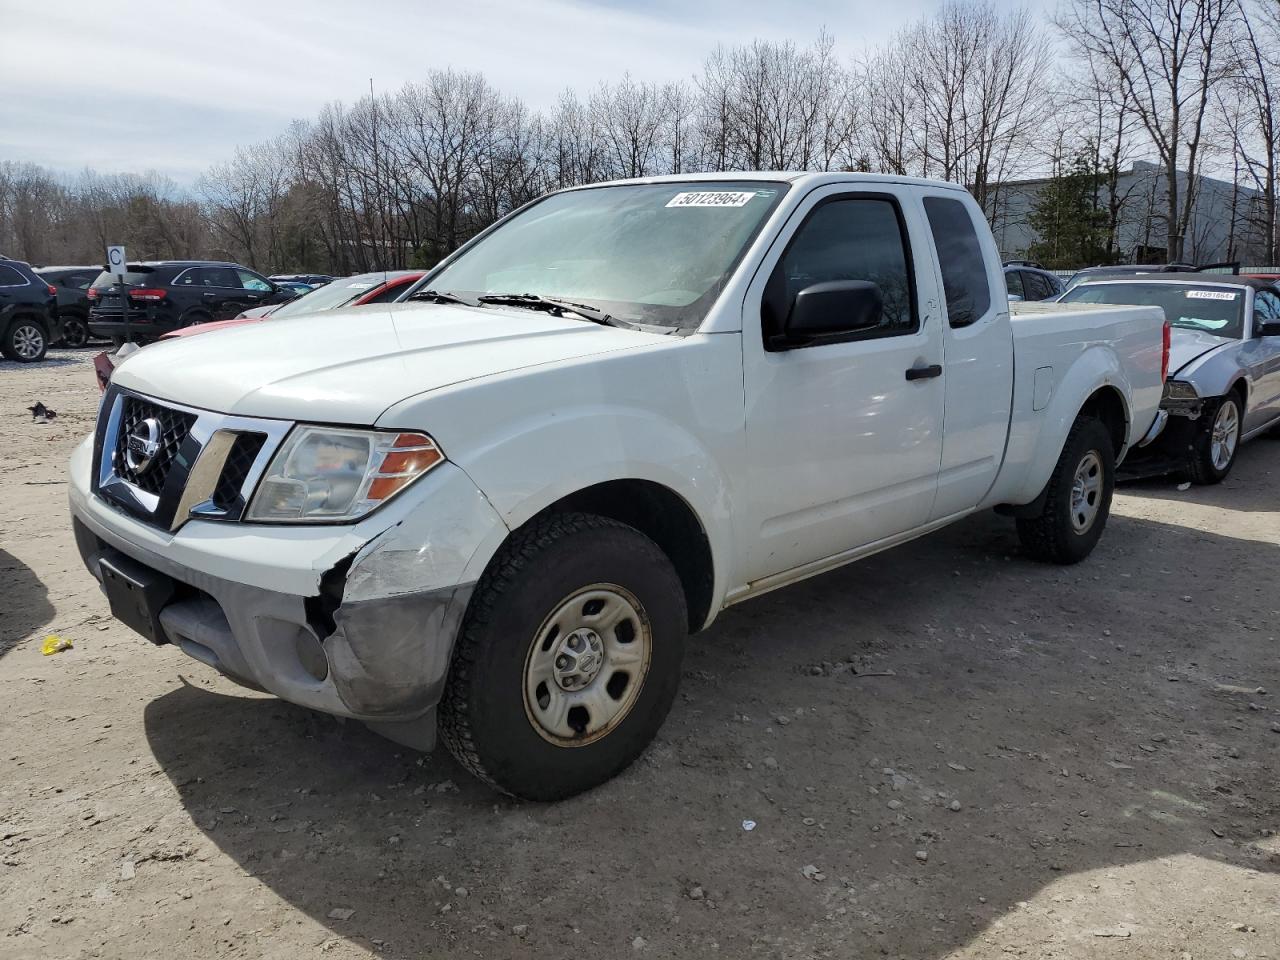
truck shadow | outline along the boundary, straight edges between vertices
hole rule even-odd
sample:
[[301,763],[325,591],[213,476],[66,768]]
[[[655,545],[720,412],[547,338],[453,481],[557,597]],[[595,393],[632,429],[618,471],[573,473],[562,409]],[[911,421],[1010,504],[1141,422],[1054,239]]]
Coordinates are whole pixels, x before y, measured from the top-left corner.
[[[1181,855],[1264,872],[1280,872],[1276,856],[1257,843],[1280,809],[1280,789],[1268,764],[1276,713],[1248,709],[1250,697],[1217,685],[1280,689],[1280,672],[1266,634],[1275,599],[1247,583],[1223,588],[1217,572],[1238,566],[1243,549],[1256,569],[1275,569],[1277,547],[1119,515],[1090,562],[1063,570],[1021,560],[1009,523],[982,515],[928,539],[732,609],[689,647],[682,696],[654,746],[629,772],[588,795],[545,807],[502,799],[467,776],[442,750],[423,758],[366,731],[271,699],[227,696],[185,686],[147,705],[145,723],[151,749],[198,826],[230,858],[292,905],[351,941],[398,956],[472,952],[488,957],[624,955],[641,935],[651,955],[806,955],[943,957],[997,928],[1003,918],[1063,879]],[[1153,578],[1151,563],[1193,548],[1198,565]],[[824,879],[802,876],[811,863]]]
[[1256,512],[1269,513],[1275,511],[1278,480],[1275,471],[1280,469],[1280,427],[1241,446],[1231,473],[1222,484],[1204,486],[1194,485],[1185,490],[1179,489],[1185,478],[1175,474],[1123,481],[1117,487],[1117,493],[1173,502],[1190,502],[1236,512]]
[[48,589],[32,569],[5,550],[0,549],[0,607],[0,657],[6,655],[22,640],[51,622],[55,611],[48,599]]

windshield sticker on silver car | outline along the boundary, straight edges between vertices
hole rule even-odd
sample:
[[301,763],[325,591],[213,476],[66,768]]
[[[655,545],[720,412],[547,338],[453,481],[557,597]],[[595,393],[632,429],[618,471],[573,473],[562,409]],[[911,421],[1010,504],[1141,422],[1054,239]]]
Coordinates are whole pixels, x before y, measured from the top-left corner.
[[1239,293],[1227,291],[1215,291],[1191,290],[1186,292],[1186,298],[1191,299],[1229,301],[1237,299]]
[[741,207],[745,205],[756,195],[752,192],[683,192],[676,195],[667,203],[665,207]]

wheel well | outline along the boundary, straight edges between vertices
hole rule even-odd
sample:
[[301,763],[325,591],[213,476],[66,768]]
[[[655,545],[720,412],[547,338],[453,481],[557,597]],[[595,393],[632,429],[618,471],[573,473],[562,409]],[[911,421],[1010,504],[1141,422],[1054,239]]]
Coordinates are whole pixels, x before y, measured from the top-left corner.
[[654,541],[670,559],[683,585],[691,632],[701,629],[709,613],[713,588],[713,563],[709,541],[698,517],[684,499],[668,488],[650,481],[630,479],[604,482],[575,492],[552,504],[538,514],[574,511],[605,516],[634,527]]
[[1109,386],[1104,386],[1095,391],[1086,401],[1080,410],[1081,415],[1094,417],[1101,421],[1106,428],[1112,440],[1113,452],[1118,458],[1124,447],[1128,431],[1128,417],[1124,400],[1118,390]]

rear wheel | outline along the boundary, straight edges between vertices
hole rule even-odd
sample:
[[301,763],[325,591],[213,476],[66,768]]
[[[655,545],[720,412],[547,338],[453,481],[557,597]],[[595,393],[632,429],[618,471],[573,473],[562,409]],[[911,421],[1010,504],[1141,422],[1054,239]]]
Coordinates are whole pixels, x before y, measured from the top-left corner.
[[1239,448],[1241,420],[1241,407],[1238,395],[1233,393],[1219,399],[1217,406],[1206,404],[1201,427],[1194,442],[1188,471],[1193,482],[1202,485],[1210,485],[1222,482],[1231,471]]
[[78,317],[68,317],[63,319],[63,335],[61,341],[62,345],[69,348],[78,348],[84,346],[89,341],[89,331],[86,321]]
[[48,336],[45,326],[40,320],[27,317],[20,317],[12,320],[0,341],[0,352],[5,358],[22,363],[38,362],[44,358],[48,348]]
[[1074,564],[1088,556],[1100,538],[1108,518],[1115,483],[1115,468],[1111,437],[1105,426],[1097,419],[1081,416],[1075,421],[1046,488],[1042,510],[1038,517],[1018,519],[1017,530],[1024,550],[1035,559],[1060,564]]
[[505,793],[532,800],[554,800],[571,796],[608,780],[636,759],[658,731],[675,697],[688,626],[683,590],[669,559],[651,540],[632,527],[588,514],[559,514],[541,520],[513,536],[479,582],[460,636],[441,709],[441,736],[455,757],[474,774]]

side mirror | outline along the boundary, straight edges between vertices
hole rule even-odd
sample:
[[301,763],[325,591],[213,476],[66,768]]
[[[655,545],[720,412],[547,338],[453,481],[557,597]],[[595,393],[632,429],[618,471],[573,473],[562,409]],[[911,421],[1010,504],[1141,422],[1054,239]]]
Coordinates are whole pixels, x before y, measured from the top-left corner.
[[1255,319],[1255,334],[1262,337],[1280,336],[1280,320],[1260,321]]
[[834,281],[814,284],[801,290],[794,299],[784,325],[784,335],[789,340],[802,342],[817,337],[856,332],[876,327],[881,321],[883,310],[883,299],[877,284],[867,281]]

